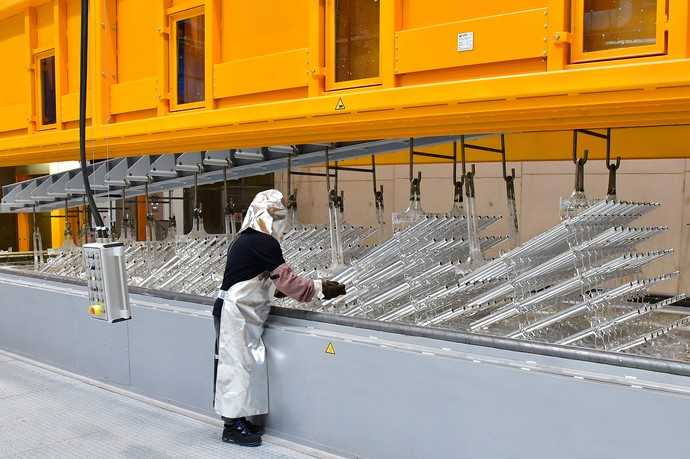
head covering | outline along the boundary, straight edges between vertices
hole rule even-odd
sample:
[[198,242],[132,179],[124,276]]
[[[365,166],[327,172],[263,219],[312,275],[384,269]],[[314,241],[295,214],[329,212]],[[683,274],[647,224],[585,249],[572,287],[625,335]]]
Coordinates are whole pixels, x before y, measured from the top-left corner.
[[241,228],[240,232],[250,228],[263,233],[268,234],[279,240],[282,238],[284,232],[287,227],[287,209],[283,202],[283,195],[279,190],[272,189],[264,191],[258,193],[253,200],[248,209]]

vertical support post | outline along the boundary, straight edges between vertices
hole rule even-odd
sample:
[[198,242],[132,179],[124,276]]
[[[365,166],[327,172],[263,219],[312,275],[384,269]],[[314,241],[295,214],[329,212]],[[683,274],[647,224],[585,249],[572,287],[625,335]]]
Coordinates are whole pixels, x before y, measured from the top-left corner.
[[223,171],[223,177],[222,200],[223,204],[222,209],[222,217],[224,232],[226,235],[230,234],[231,227],[230,214],[230,206],[228,200],[228,195],[227,172],[228,168],[224,166]]
[[411,183],[414,177],[414,139],[410,136],[409,143],[409,180]]
[[674,58],[684,58],[690,56],[690,38],[689,34],[690,18],[690,6],[688,2],[680,1],[668,1],[667,6],[668,10],[665,18],[668,22],[664,25],[667,31],[668,41],[668,55]]
[[572,152],[573,162],[576,162],[577,158],[578,140],[578,131],[576,128],[573,132],[573,145]]
[[26,59],[25,63],[27,71],[26,91],[27,109],[27,130],[29,134],[36,132],[36,72],[33,53],[36,46],[36,27],[35,10],[29,6],[24,12],[24,30],[26,51]]
[[372,175],[372,180],[374,196],[376,199],[377,187],[376,164],[375,159],[375,155],[373,154],[371,155]]
[[205,31],[205,101],[207,109],[214,109],[216,106],[213,87],[214,78],[213,77],[214,67],[220,60],[221,52],[221,38],[220,34],[221,26],[221,13],[219,0],[206,0],[204,13]]
[[155,21],[156,30],[159,34],[156,42],[157,54],[157,91],[158,95],[157,116],[163,116],[169,112],[170,86],[169,81],[170,77],[169,72],[169,63],[170,45],[169,40],[170,34],[167,10],[170,5],[170,0],[155,0],[158,6]]
[[110,110],[110,100],[111,86],[116,83],[117,75],[117,58],[116,54],[117,40],[117,17],[115,0],[96,0],[91,23],[95,24],[93,49],[94,57],[93,63],[90,69],[94,68],[94,98],[92,104],[92,122],[95,127],[110,123],[111,119]]
[[29,240],[29,217],[27,213],[17,213],[17,245],[18,251],[24,252],[28,251],[30,247]]
[[44,261],[43,252],[43,246],[42,239],[39,227],[36,220],[36,209],[34,204],[32,211],[33,221],[32,243],[34,263],[34,268],[37,272]]
[[108,233],[110,238],[112,239],[115,227],[113,216],[113,203],[109,198],[108,200],[108,227],[109,225]]
[[324,62],[325,18],[325,4],[324,0],[309,0],[308,27],[308,59],[306,64],[307,72],[310,77],[308,81],[308,97],[316,97],[321,95],[325,87],[324,66]]
[[64,238],[67,218],[66,213],[66,209],[56,209],[50,212],[51,218],[50,220],[51,224],[51,248],[57,248],[63,246],[64,242]]
[[297,199],[297,190],[292,190],[292,155],[299,151],[296,146],[292,146],[292,150],[289,152],[287,160],[288,164],[287,173],[287,200],[288,216],[290,228],[296,228],[298,225],[297,206],[298,208]]
[[[337,195],[339,191],[339,176],[338,165],[338,161],[335,161],[335,170],[334,168],[335,174],[334,172],[335,177],[334,178],[335,184],[334,188]],[[326,173],[330,173],[328,169]]]
[[606,141],[606,154],[607,162],[610,158],[611,148],[611,128],[607,128]]
[[466,174],[466,150],[465,137],[463,134],[461,137],[461,159],[462,173],[463,179]]
[[508,215],[509,232],[513,247],[516,247],[519,243],[519,217],[518,217],[514,183],[516,176],[514,167],[511,172],[508,176],[507,169],[506,147],[505,140],[505,134],[501,134],[501,143],[502,171],[503,177],[506,184],[506,191]]
[[288,155],[287,162],[288,163],[287,170],[287,194],[290,195],[292,194],[292,153],[291,151]]
[[127,198],[126,193],[126,185],[122,191],[122,203],[120,219],[120,240],[125,241],[129,235],[128,232],[128,228],[126,228],[127,219],[126,214],[127,210],[126,203]]
[[[67,37],[67,20],[65,0],[55,0],[53,9],[54,13],[54,35],[55,49],[54,53],[56,74],[55,75],[56,109],[56,129],[62,129],[62,96],[67,93]],[[54,248],[58,246],[54,240],[53,244]]]
[[325,152],[326,176],[327,192],[328,193],[330,193],[331,187],[330,178],[329,157],[329,151],[328,147],[326,147]]
[[[29,215],[23,212],[16,214],[17,218],[17,250],[24,252],[28,251],[30,247],[29,238],[30,232],[29,225]],[[27,175],[17,175],[14,179],[18,182],[29,180],[31,177]]]
[[150,202],[149,197],[149,185],[147,181],[144,186],[145,186],[144,199],[144,204],[146,215],[146,241],[149,242],[155,240],[154,230],[153,223],[153,216],[151,210]]
[[464,189],[463,191],[465,176],[465,172],[464,151],[465,147],[464,140],[464,136],[461,137],[462,170],[462,174],[458,182],[457,166],[458,154],[457,141],[453,141],[453,187],[454,191],[453,200],[453,206],[451,211],[451,215],[457,217],[461,217],[465,215],[464,202]]
[[547,0],[547,8],[545,14],[545,29],[546,33],[545,42],[545,54],[547,71],[551,71],[564,70],[569,61],[570,55],[570,45],[568,38],[570,29],[570,3],[562,0]]
[[401,29],[402,25],[402,0],[381,0],[380,7],[380,74],[383,88],[394,87],[398,84],[395,65],[397,54],[397,31]]
[[457,141],[454,141],[453,144],[452,148],[453,154],[453,166],[452,177],[454,186],[457,182]]
[[36,210],[34,204],[32,211],[32,224],[33,228],[32,235],[32,245],[34,266],[34,270],[38,271],[39,267],[39,247],[37,243],[37,237],[36,237],[38,230],[36,220]]
[[75,232],[78,245],[83,243],[82,236],[82,227],[81,222],[83,218],[82,213],[86,211],[85,210],[82,206],[76,208],[76,221]]
[[377,187],[376,163],[374,153],[371,155],[372,173],[372,180],[375,206],[377,222],[379,226],[378,233],[379,231],[379,241],[383,240],[384,210],[384,196],[383,185],[380,186],[380,191]]

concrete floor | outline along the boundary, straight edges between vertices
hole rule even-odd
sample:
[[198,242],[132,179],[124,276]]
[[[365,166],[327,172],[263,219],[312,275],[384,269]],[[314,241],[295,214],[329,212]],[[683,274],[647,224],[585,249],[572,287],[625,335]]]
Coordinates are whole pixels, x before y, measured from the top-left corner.
[[0,458],[147,458],[298,458],[303,459],[321,457],[317,452],[303,453],[267,442],[259,448],[244,448],[222,443],[219,439],[220,431],[218,427],[146,404],[43,369],[0,353]]

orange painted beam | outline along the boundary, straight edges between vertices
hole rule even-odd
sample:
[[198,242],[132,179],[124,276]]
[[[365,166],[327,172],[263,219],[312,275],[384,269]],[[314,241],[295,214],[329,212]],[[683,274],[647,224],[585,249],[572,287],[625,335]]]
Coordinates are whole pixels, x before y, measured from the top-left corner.
[[[175,152],[198,149],[399,137],[468,133],[533,131],[584,128],[690,124],[690,86],[685,75],[690,74],[690,60],[685,60],[621,65],[508,77],[492,80],[491,84],[477,80],[385,89],[372,89],[344,95],[329,95],[306,99],[201,111],[188,111],[157,118],[117,123],[102,127],[94,126],[88,130],[90,152],[94,157],[139,155],[143,152]],[[77,131],[73,129],[0,139],[0,166],[52,160],[76,159],[78,151]],[[334,110],[341,96],[346,106],[346,110]],[[617,87],[610,82],[620,81]]]

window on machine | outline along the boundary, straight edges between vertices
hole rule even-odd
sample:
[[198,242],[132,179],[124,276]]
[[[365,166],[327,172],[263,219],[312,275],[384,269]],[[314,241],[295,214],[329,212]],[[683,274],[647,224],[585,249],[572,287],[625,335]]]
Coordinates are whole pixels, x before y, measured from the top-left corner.
[[56,92],[55,69],[55,58],[53,54],[49,56],[38,58],[39,76],[40,104],[40,124],[43,126],[49,126],[56,123]]
[[334,13],[335,27],[335,82],[349,81],[370,78],[379,76],[379,40],[380,0],[335,0],[335,9]]
[[655,45],[657,37],[657,0],[584,0],[584,30],[583,51],[589,52],[632,47]]
[[176,67],[177,71],[176,92],[178,105],[200,102],[205,99],[205,37],[204,14],[178,20],[175,24]]

